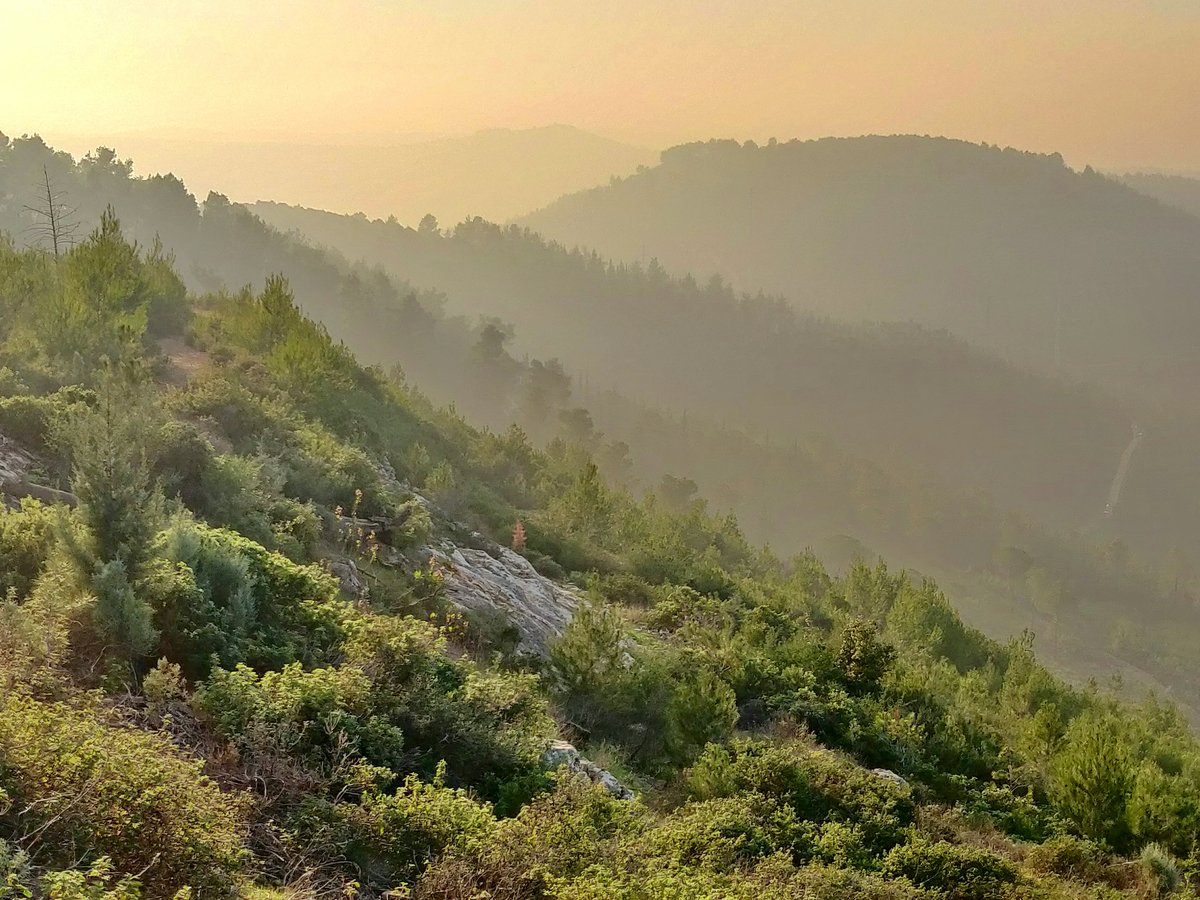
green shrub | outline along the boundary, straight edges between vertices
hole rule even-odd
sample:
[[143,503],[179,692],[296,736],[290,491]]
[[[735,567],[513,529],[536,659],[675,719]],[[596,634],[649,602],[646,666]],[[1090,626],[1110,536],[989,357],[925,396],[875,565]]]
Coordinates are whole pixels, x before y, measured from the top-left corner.
[[983,816],[1005,833],[1027,841],[1044,841],[1057,824],[1047,807],[1038,804],[1032,796],[1015,793],[1010,786],[987,785],[972,796],[971,801],[963,805],[969,815]]
[[892,849],[883,860],[883,872],[891,877],[905,878],[917,886],[940,893],[956,900],[998,900],[1006,895],[1008,886],[1017,881],[1017,869],[1011,862],[987,850],[939,842],[935,843],[919,838],[909,843],[899,845]]
[[359,804],[343,803],[314,805],[305,811],[306,827],[322,826],[327,840],[331,840],[370,885],[380,888],[394,887],[415,880],[430,862],[444,854],[467,856],[478,852],[488,840],[496,823],[488,804],[475,801],[464,791],[445,787],[440,771],[431,784],[410,775],[394,794],[368,792]]
[[55,533],[55,512],[37,502],[23,499],[20,510],[10,512],[0,503],[0,596],[7,596],[10,590],[18,601],[28,596],[36,579],[44,567],[54,543]]
[[[139,878],[129,875],[118,876],[113,870],[112,862],[106,857],[100,857],[86,870],[73,869],[49,872],[42,876],[42,887],[48,900],[139,900],[142,893],[142,885]],[[190,897],[189,891],[185,888],[176,893],[176,897]]]
[[229,893],[242,859],[239,798],[223,794],[202,773],[202,763],[178,753],[166,737],[105,725],[90,714],[63,704],[47,704],[9,694],[0,701],[0,789],[10,798],[3,816],[4,827],[16,833],[39,833],[32,852],[40,864],[74,866],[81,860],[110,857],[117,873],[138,874],[149,893],[167,896],[186,884],[207,897]]
[[65,686],[65,671],[71,659],[70,636],[74,624],[87,618],[86,611],[92,599],[79,593],[74,573],[65,561],[56,558],[38,579],[28,597],[22,600],[10,596],[0,600],[0,668],[5,682],[23,684],[45,696],[60,696]]
[[866,692],[878,690],[881,681],[892,665],[896,656],[896,650],[880,640],[875,625],[864,619],[853,619],[844,627],[837,655],[837,663],[844,681],[852,690]]
[[96,599],[93,609],[95,625],[101,636],[106,638],[133,662],[139,660],[151,653],[159,634],[154,626],[152,608],[130,580],[125,563],[118,558],[98,566],[91,580],[91,587]]
[[601,787],[574,775],[555,775],[555,790],[537,798],[523,809],[517,818],[501,821],[491,845],[484,852],[479,864],[527,873],[533,885],[546,871],[567,877],[617,856],[620,847],[631,843],[640,844],[647,834],[648,812],[638,801],[619,801]]
[[1144,874],[1158,898],[1177,892],[1183,883],[1183,878],[1177,861],[1161,845],[1150,843],[1143,848],[1139,860]]
[[516,816],[526,806],[536,798],[552,790],[555,782],[550,774],[543,772],[537,772],[524,775],[519,775],[500,784],[495,805],[495,812],[498,817],[509,818]]
[[708,742],[723,740],[731,733],[738,717],[735,693],[724,681],[707,671],[702,670],[684,679],[676,686],[665,712],[665,731],[666,749],[676,764],[685,765],[693,760]]
[[1200,832],[1200,770],[1190,766],[1175,776],[1163,771],[1157,762],[1146,761],[1139,767],[1127,808],[1129,825],[1139,840],[1160,843],[1173,852],[1183,855],[1191,854],[1194,846],[1193,836]]
[[203,677],[208,671],[213,653],[227,667],[243,662],[258,669],[278,669],[295,660],[311,665],[325,661],[342,636],[344,611],[336,598],[337,586],[332,576],[316,567],[300,565],[235,532],[209,527],[180,517],[159,536],[155,548],[168,565],[159,567],[147,588],[162,638],[162,654],[184,665],[191,677]]
[[0,432],[12,440],[32,450],[41,451],[49,448],[52,423],[62,411],[51,398],[19,395],[0,399]]
[[1031,846],[1026,855],[1026,864],[1035,872],[1053,874],[1081,882],[1097,882],[1104,879],[1106,864],[1105,855],[1101,847],[1093,842],[1070,835],[1056,835],[1043,843]]
[[1054,760],[1053,798],[1059,810],[1075,824],[1085,836],[1120,847],[1128,840],[1127,806],[1135,783],[1132,755],[1119,724],[1107,717],[1088,715],[1077,720],[1069,729],[1063,748]]
[[826,751],[812,751],[796,745],[775,746],[762,741],[734,740],[728,747],[709,746],[685,776],[685,786],[689,795],[697,799],[734,796],[752,791],[773,798],[791,807],[800,819],[821,823],[833,821],[851,824],[861,829],[864,845],[876,853],[884,851],[902,839],[906,827],[913,822],[915,806],[908,791]]
[[[355,667],[327,668],[305,671],[296,663],[260,676],[243,665],[230,671],[216,669],[196,693],[195,703],[214,723],[218,732],[235,743],[246,757],[287,756],[333,782],[335,787],[350,783],[388,782],[404,763],[402,730],[374,712],[371,683],[362,670]],[[364,763],[374,768],[366,772]]]
[[781,852],[800,858],[807,856],[807,834],[792,808],[756,793],[736,796],[690,803],[675,812],[645,837],[647,853],[674,866],[696,866],[726,872],[745,863]]
[[0,366],[0,399],[29,393],[29,387],[15,371],[7,366]]

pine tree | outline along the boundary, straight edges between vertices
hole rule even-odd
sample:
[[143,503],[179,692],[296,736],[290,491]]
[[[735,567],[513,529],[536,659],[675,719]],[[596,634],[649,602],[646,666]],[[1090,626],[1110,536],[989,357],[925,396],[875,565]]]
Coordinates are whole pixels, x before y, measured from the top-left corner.
[[74,413],[58,436],[73,458],[73,487],[79,500],[79,519],[83,527],[83,540],[65,521],[59,531],[81,577],[89,583],[97,598],[95,617],[97,628],[124,651],[132,665],[152,649],[155,637],[149,605],[139,597],[138,583],[147,573],[152,553],[152,543],[161,521],[161,501],[151,478],[147,435],[153,433],[157,424],[155,412],[135,369],[128,365],[112,367],[100,385],[96,407]]
[[1118,724],[1104,717],[1090,716],[1077,722],[1068,734],[1062,751],[1056,761],[1056,802],[1059,807],[1080,829],[1087,836],[1120,848],[1128,835],[1127,806],[1134,784],[1134,768],[1129,748],[1122,737]]

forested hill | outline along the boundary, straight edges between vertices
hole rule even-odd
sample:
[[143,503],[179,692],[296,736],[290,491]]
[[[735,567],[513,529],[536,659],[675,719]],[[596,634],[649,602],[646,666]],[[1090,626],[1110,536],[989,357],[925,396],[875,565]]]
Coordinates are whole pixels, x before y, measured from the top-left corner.
[[608,139],[564,124],[522,129],[495,128],[470,134],[418,139],[360,138],[334,143],[291,141],[251,142],[209,136],[153,138],[139,133],[104,140],[137,159],[139,172],[172,170],[201,194],[213,188],[237,200],[276,199],[327,209],[395,216],[401,221],[415,226],[426,213],[452,221],[471,214],[506,220],[547,204],[563,194],[605,183],[613,176],[623,176],[656,159],[658,152]]
[[742,289],[782,292],[801,309],[848,319],[912,320],[943,328],[1018,362],[1065,371],[1127,390],[1160,392],[1195,382],[1200,308],[1195,301],[1200,275],[1200,221],[1089,170],[1074,172],[1059,158],[939,138],[881,136],[782,143],[762,147],[730,141],[688,144],[665,151],[659,165],[612,184],[573,195],[521,220],[549,237],[629,261],[655,256],[671,272],[720,273]]
[[1052,521],[1075,526],[1098,514],[1097,493],[1106,490],[1116,457],[1128,439],[1129,416],[1120,405],[1096,393],[1020,371],[945,333],[910,325],[848,325],[798,312],[779,297],[739,295],[718,276],[701,285],[690,277],[674,278],[657,265],[612,265],[593,253],[570,251],[526,231],[472,219],[444,232],[260,203],[253,209],[278,227],[292,229],[348,256],[384,266],[396,277],[446,292],[448,309],[471,316],[493,316],[514,327],[514,351],[559,358],[598,387],[611,386],[653,405],[716,417],[782,443],[825,433],[871,457],[898,457],[949,484],[992,492],[1007,506],[1032,509]]

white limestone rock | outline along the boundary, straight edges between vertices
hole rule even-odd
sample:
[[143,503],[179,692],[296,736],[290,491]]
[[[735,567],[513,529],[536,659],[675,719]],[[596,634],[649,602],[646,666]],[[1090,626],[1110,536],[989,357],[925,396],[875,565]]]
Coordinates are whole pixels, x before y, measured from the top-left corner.
[[485,550],[445,544],[429,552],[445,571],[445,589],[447,598],[457,607],[465,611],[495,613],[511,624],[520,636],[518,651],[545,657],[549,643],[562,633],[582,601],[577,593],[539,574],[527,560],[510,549],[494,545]]

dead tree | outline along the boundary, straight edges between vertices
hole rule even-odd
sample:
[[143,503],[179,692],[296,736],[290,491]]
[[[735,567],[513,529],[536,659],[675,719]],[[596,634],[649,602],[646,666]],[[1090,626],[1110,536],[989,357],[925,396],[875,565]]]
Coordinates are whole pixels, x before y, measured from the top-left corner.
[[43,166],[43,183],[38,186],[38,199],[35,205],[27,205],[23,208],[35,217],[34,223],[25,230],[33,237],[32,244],[41,245],[48,243],[56,258],[69,247],[75,243],[75,235],[78,225],[74,217],[78,210],[65,204],[66,191],[56,190],[48,173],[48,168]]

